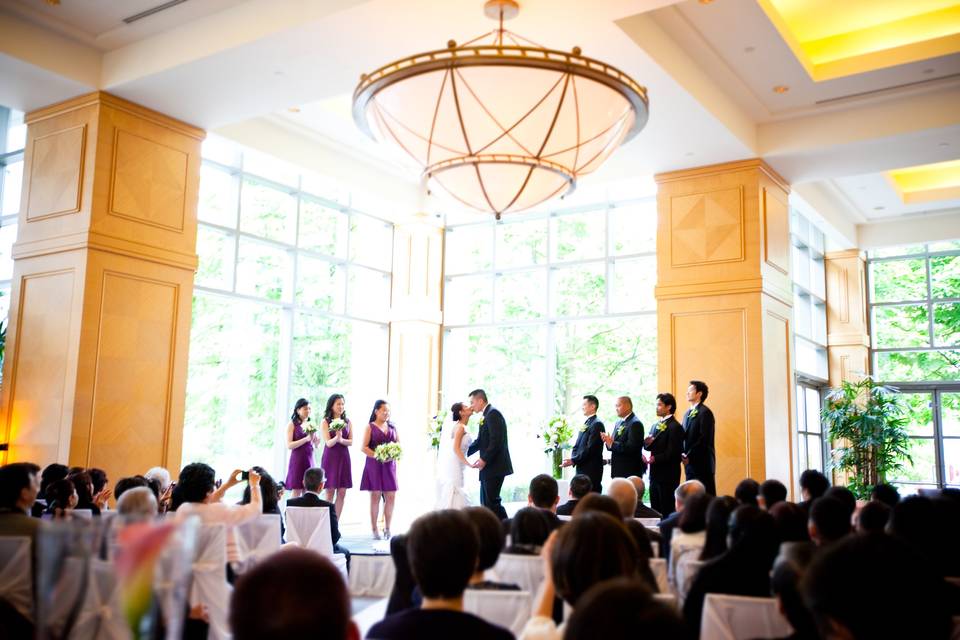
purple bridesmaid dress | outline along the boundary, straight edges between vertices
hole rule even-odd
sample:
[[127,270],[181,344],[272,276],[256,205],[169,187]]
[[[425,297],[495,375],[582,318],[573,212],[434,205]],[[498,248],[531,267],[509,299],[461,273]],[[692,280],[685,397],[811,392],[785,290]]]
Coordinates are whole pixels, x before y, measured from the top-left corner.
[[[362,476],[360,489],[366,491],[383,491],[388,492],[397,491],[396,461],[379,462],[375,458],[367,457]],[[371,434],[369,448],[375,450],[377,446],[389,442],[395,442],[397,439],[395,427],[389,423],[386,435],[374,424],[370,422]]]
[[[352,480],[351,463],[348,446],[338,443],[330,447],[324,445],[321,462],[321,467],[324,471],[326,489],[342,489],[352,488]],[[343,432],[344,437],[350,438],[352,424],[348,420]]]
[[[313,452],[314,448],[311,441],[308,441],[291,451],[286,479],[284,484],[287,489],[294,490],[301,490],[304,488],[303,483],[303,476],[305,471],[314,466]],[[294,427],[293,440],[299,440],[307,435],[300,424],[295,423]]]

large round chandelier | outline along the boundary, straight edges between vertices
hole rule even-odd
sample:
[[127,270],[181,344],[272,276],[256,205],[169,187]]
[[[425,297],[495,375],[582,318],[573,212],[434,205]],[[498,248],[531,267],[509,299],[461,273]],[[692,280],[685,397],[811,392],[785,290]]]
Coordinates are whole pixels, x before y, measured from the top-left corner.
[[639,133],[648,119],[648,100],[645,88],[611,65],[583,56],[577,46],[569,52],[548,49],[503,28],[503,21],[516,15],[520,7],[512,0],[489,0],[484,13],[498,21],[498,28],[459,45],[451,39],[446,48],[409,56],[362,75],[353,97],[353,113],[356,124],[373,139],[397,146],[421,166],[431,188],[439,187],[468,207],[497,215],[527,209],[573,190],[579,177],[596,170],[619,145]]

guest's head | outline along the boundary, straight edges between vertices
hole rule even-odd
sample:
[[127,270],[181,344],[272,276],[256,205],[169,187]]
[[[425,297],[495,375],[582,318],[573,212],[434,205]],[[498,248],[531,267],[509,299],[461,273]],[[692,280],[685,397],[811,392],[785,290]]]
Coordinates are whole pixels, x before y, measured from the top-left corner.
[[574,519],[584,514],[592,512],[599,512],[606,513],[618,519],[622,519],[621,510],[619,504],[610,496],[592,493],[579,501],[574,509],[572,515]]
[[823,638],[861,640],[880,638],[903,638],[946,639],[950,637],[952,624],[949,608],[943,597],[943,580],[931,570],[931,566],[901,541],[886,535],[874,536],[850,536],[817,555],[801,584],[806,604],[812,613]]
[[744,564],[754,563],[764,567],[768,572],[779,549],[779,541],[772,516],[757,507],[750,505],[743,505],[736,508],[730,516],[728,534],[728,552],[735,553],[743,560]]
[[799,482],[801,489],[801,498],[805,501],[811,501],[823,496],[830,486],[830,482],[822,472],[814,469],[808,469],[800,474]]
[[592,481],[586,474],[577,474],[570,480],[568,492],[572,499],[579,500],[589,494],[592,490]]
[[500,522],[490,509],[483,507],[471,507],[464,509],[464,513],[469,519],[476,533],[479,543],[477,572],[481,574],[485,571],[491,569],[496,563],[504,546],[505,540],[504,532]]
[[95,495],[101,492],[107,484],[108,480],[106,472],[99,468],[91,468],[86,471],[90,476],[93,489],[93,494]]
[[656,396],[657,400],[656,407],[656,415],[661,418],[674,414],[676,411],[676,399],[671,393],[661,393]]
[[583,414],[588,417],[596,414],[599,407],[599,401],[597,397],[593,395],[587,395],[583,397],[582,408]]
[[852,517],[856,509],[856,497],[850,490],[842,486],[832,486],[824,493],[824,497],[829,497],[839,500],[845,507],[847,511],[847,521],[852,523]]
[[215,490],[216,477],[214,469],[205,463],[190,463],[181,470],[174,492],[173,504],[175,508],[183,503],[204,503]]
[[575,608],[581,596],[595,584],[616,577],[632,577],[636,575],[638,552],[633,539],[620,519],[606,514],[593,512],[580,514],[558,530],[550,554],[550,568],[557,595]]
[[159,501],[162,493],[160,481],[155,478],[146,478],[147,485],[154,494],[155,498]]
[[735,489],[734,496],[740,505],[749,505],[758,506],[758,498],[760,490],[760,486],[758,482],[751,478],[746,478],[739,483]]
[[655,599],[650,589],[641,580],[628,578],[616,578],[596,584],[583,595],[566,625],[564,640],[592,640],[598,637],[598,623],[602,624],[602,637],[606,640],[632,640],[639,637],[648,638],[682,638],[688,635],[683,622],[675,610]]
[[159,484],[159,492],[162,494],[167,490],[171,482],[171,474],[166,468],[157,466],[151,468],[142,475],[148,480],[156,480]]
[[684,508],[681,513],[678,524],[680,530],[686,533],[694,533],[705,531],[707,519],[707,511],[714,497],[707,494],[696,493],[687,497],[684,504]]
[[900,539],[920,553],[925,555],[931,551],[930,546],[934,543],[937,514],[934,502],[925,496],[910,496],[897,503],[892,512],[889,522],[889,533]]
[[92,480],[88,472],[84,471],[69,474],[68,478],[73,484],[78,497],[78,505],[82,508],[86,508],[92,505],[93,497],[93,485]]
[[149,482],[145,477],[137,475],[139,476],[133,476],[121,478],[116,482],[113,493],[115,498],[118,502],[124,493],[134,488],[149,488]]
[[653,557],[653,547],[648,530],[641,522],[634,518],[628,518],[623,521],[637,546],[641,559],[649,562],[649,558]]
[[[710,502],[706,512],[706,534],[705,543],[699,559],[708,560],[723,554],[727,549],[727,540],[730,515],[739,506],[737,500],[730,496],[720,496]],[[686,510],[684,515],[690,512]]]
[[388,422],[390,415],[390,407],[388,402],[381,399],[375,401],[370,417],[369,422],[377,422],[381,424]]
[[855,529],[858,534],[884,533],[891,514],[892,510],[886,503],[870,500],[857,512]]
[[645,484],[643,480],[640,476],[630,476],[626,479],[632,483],[636,491],[638,504],[642,502],[646,489]]
[[59,480],[66,478],[68,474],[68,466],[57,463],[52,463],[43,468],[40,478],[40,497],[46,500],[46,490],[51,484]]
[[874,486],[871,492],[871,500],[881,502],[887,504],[891,509],[894,508],[901,498],[898,490],[893,485],[882,483]]
[[559,489],[557,481],[551,476],[546,474],[539,474],[530,481],[528,497],[528,504],[544,510],[555,511],[559,500]]
[[308,492],[318,493],[323,489],[325,478],[325,473],[321,467],[311,467],[304,472],[303,479],[304,490]]
[[758,498],[758,506],[768,511],[776,504],[786,500],[788,491],[786,486],[778,480],[774,479],[768,479],[760,485],[760,490]]
[[628,396],[619,396],[615,402],[615,411],[618,417],[625,418],[629,416],[633,411],[633,406],[631,398]]
[[680,484],[674,491],[675,503],[676,511],[682,512],[686,499],[690,496],[696,494],[705,494],[705,486],[698,480],[689,480]]
[[413,597],[416,582],[412,573],[407,553],[407,537],[403,534],[390,537],[390,552],[395,572],[395,577],[388,604],[387,615],[408,609],[414,608]]
[[637,490],[632,482],[623,478],[614,478],[608,486],[607,491],[607,495],[613,499],[617,504],[622,518],[632,518],[636,512],[638,497]]
[[74,509],[78,503],[78,496],[73,482],[69,478],[65,478],[54,482],[48,487],[47,494],[47,502],[49,510],[60,509],[65,510]]
[[[276,482],[266,470],[259,466],[255,466],[251,468],[260,476],[259,486],[261,494],[262,513],[267,514],[275,514],[280,513],[279,504],[279,493]],[[251,500],[251,492],[249,484],[244,489],[241,504],[249,504]]]
[[291,421],[295,424],[299,425],[306,421],[309,417],[311,412],[310,402],[304,398],[299,398],[295,404],[293,412],[291,415]]
[[794,630],[797,638],[817,638],[818,636],[813,618],[804,603],[800,588],[800,584],[812,561],[814,554],[814,549],[810,544],[791,542],[782,545],[774,564],[771,576],[771,590],[778,603],[778,608]]
[[116,505],[118,514],[135,519],[144,519],[154,517],[158,512],[158,506],[156,498],[148,486],[140,486],[138,487],[132,487],[125,491],[117,501]]
[[335,419],[347,419],[345,411],[345,399],[342,394],[334,393],[329,396],[327,400],[324,412],[324,417],[328,423]]
[[705,402],[708,396],[708,386],[704,382],[697,380],[690,380],[686,394],[688,402],[692,404]]
[[511,520],[510,537],[512,547],[532,549],[539,549],[546,542],[551,530],[551,524],[543,510],[535,507],[525,507],[518,510]]
[[[350,597],[341,574],[328,559],[312,551],[293,548],[277,552],[242,575],[237,581],[230,600],[230,626],[235,640],[259,640],[263,638],[314,639],[333,640],[359,640],[360,634],[352,620]],[[277,597],[283,593],[297,594],[297,597]],[[323,611],[322,621],[318,621],[317,611]]]
[[476,570],[479,552],[479,540],[469,517],[460,510],[442,510],[425,514],[413,522],[407,535],[407,552],[412,572],[425,599],[448,600],[461,597],[470,579]]
[[816,544],[821,545],[831,544],[841,539],[850,533],[850,515],[846,506],[839,500],[826,495],[814,501],[811,507],[808,525],[809,536]]
[[487,405],[488,401],[486,392],[483,389],[479,388],[472,391],[469,396],[471,403],[471,409],[476,413],[482,413]]
[[785,501],[776,503],[769,511],[774,520],[780,542],[800,542],[809,540],[808,525],[808,515],[801,505]]
[[39,493],[40,482],[38,478],[39,468],[36,464],[24,462],[15,462],[0,467],[0,508],[20,511],[27,513],[32,507]]

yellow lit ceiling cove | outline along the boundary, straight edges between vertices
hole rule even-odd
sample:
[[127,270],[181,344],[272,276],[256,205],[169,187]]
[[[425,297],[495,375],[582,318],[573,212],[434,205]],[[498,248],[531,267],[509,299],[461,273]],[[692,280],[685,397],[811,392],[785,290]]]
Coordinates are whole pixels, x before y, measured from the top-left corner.
[[910,204],[931,202],[943,200],[960,199],[960,160],[949,161],[900,169],[887,172],[886,176],[904,204]]
[[960,0],[756,0],[814,81],[827,80],[960,52]]

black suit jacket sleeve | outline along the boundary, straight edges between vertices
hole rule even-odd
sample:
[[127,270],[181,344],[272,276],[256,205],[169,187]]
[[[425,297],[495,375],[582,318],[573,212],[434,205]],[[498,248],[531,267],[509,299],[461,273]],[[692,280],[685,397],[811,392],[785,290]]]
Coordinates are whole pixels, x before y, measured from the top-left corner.
[[330,523],[332,544],[336,545],[341,537],[341,534],[339,530],[338,521],[335,509],[333,505],[329,505],[329,519]]
[[466,456],[472,455],[478,451],[480,447],[480,438],[478,432],[478,437],[472,443],[468,448]]
[[715,420],[711,410],[701,405],[696,417],[696,422],[690,430],[689,438],[686,449],[688,458],[697,458],[702,454],[706,454],[709,449],[708,443],[713,443],[714,439],[715,424]]
[[643,447],[644,433],[643,426],[640,421],[636,419],[623,426],[627,433],[627,438],[623,440],[615,440],[610,448],[612,452],[622,454],[632,454],[640,456]]
[[481,458],[486,462],[497,459],[502,454],[506,430],[505,420],[498,410],[494,409],[487,413],[484,419],[484,426],[487,431],[486,447],[480,451]]
[[582,444],[579,448],[575,447],[570,458],[575,465],[581,465],[587,456],[599,446],[600,438],[600,433],[606,431],[603,424],[598,418],[587,429],[583,435]]

